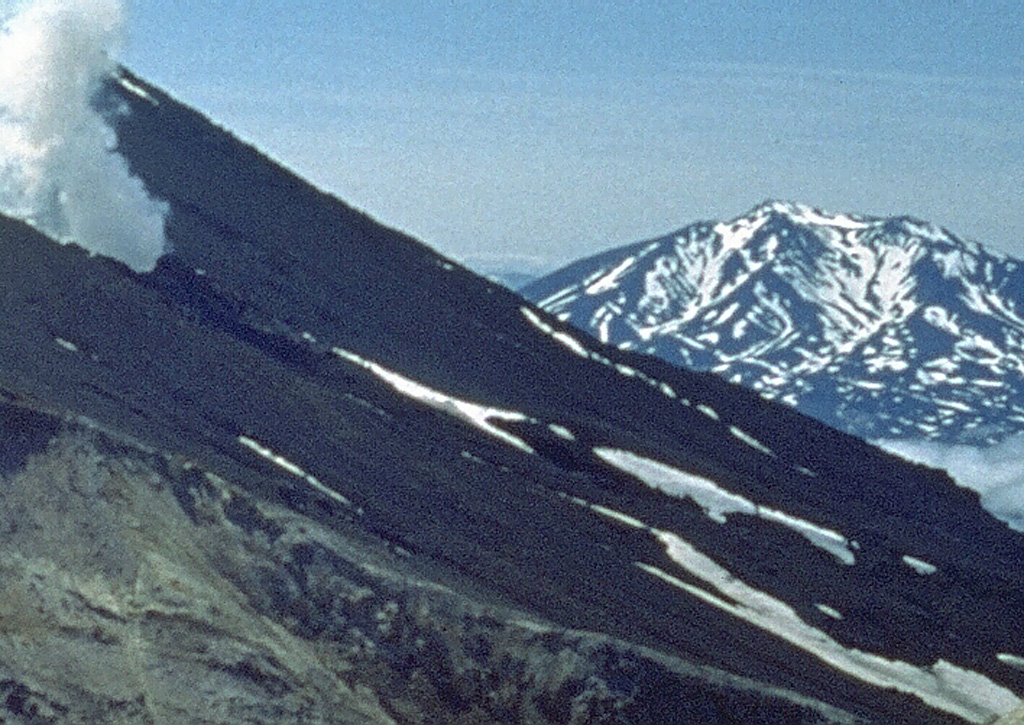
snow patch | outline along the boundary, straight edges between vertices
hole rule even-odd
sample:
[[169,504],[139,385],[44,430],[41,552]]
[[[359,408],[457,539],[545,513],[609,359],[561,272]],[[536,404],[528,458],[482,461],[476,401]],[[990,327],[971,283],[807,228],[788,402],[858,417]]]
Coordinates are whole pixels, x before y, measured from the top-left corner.
[[611,271],[588,284],[585,290],[587,295],[596,295],[611,291],[617,287],[620,277],[634,265],[635,261],[635,257],[627,257]]
[[1002,663],[1020,670],[1024,670],[1024,657],[1019,656],[1006,653],[1001,653],[997,655],[997,659]]
[[576,442],[576,436],[568,429],[560,425],[552,423],[548,426],[550,431],[556,435],[568,441],[572,442]]
[[987,388],[999,388],[1004,387],[1005,383],[999,380],[985,379],[975,379],[971,381],[972,386]]
[[881,391],[885,389],[885,385],[882,383],[877,381],[863,380],[855,380],[850,383],[855,387],[872,391]]
[[736,426],[730,426],[729,430],[733,436],[739,439],[751,447],[766,455],[775,456],[774,452],[755,438],[751,436]]
[[925,321],[938,329],[943,331],[955,337],[958,337],[962,334],[960,328],[954,317],[945,308],[938,306],[929,306],[924,310],[923,315]]
[[539,302],[537,306],[547,310],[556,309],[565,305],[570,301],[568,298],[574,299],[578,296],[577,292],[580,287],[577,285],[572,285],[553,293]]
[[292,475],[302,480],[323,494],[346,506],[351,506],[351,502],[346,497],[322,484],[319,480],[294,463],[253,439],[245,436],[238,436],[238,442],[242,445],[275,464]]
[[971,722],[982,723],[1011,711],[1022,702],[1012,692],[980,674],[941,660],[929,667],[921,667],[843,646],[824,632],[804,622],[792,607],[767,593],[750,586],[677,535],[662,531],[654,531],[656,538],[663,544],[668,555],[676,565],[708,585],[708,589],[684,581],[662,570],[644,563],[636,562],[637,567],[655,577],[776,636],[809,653],[847,675],[878,687],[889,688],[917,697],[931,707],[954,714]]
[[929,563],[911,556],[906,555],[902,557],[902,561],[908,566],[916,571],[920,575],[925,576],[934,574],[938,571],[937,567]]
[[706,405],[702,404],[697,404],[696,409],[708,417],[716,421],[720,420],[718,413],[713,409]]
[[532,310],[526,307],[520,307],[521,312],[527,319],[530,323],[579,356],[586,358],[591,357],[590,353],[578,340],[567,333],[558,330],[546,323]]
[[118,83],[125,89],[137,96],[148,102],[154,106],[158,106],[159,102],[143,88],[126,77],[120,76],[118,79]]
[[[721,610],[760,628],[805,651],[847,675],[874,686],[893,689],[915,696],[931,707],[957,715],[971,722],[982,723],[1011,711],[1022,703],[1013,693],[982,675],[942,660],[926,668],[843,646],[823,631],[805,623],[791,606],[767,593],[749,585],[676,534],[651,527],[642,521],[610,508],[591,504],[582,499],[565,497],[574,503],[611,520],[648,533],[657,539],[673,563],[707,586],[697,586],[645,562],[633,562],[637,568]],[[839,621],[844,618],[840,611],[817,602],[814,606],[823,614]],[[1000,653],[999,660],[1011,666],[1024,667],[1024,658]]]
[[815,606],[820,612],[836,620],[843,620],[843,615],[835,609],[827,605],[816,602]]
[[638,478],[652,488],[678,498],[693,500],[709,518],[718,523],[726,523],[729,514],[740,514],[758,517],[786,527],[798,533],[815,546],[833,555],[845,565],[854,565],[856,561],[849,540],[839,533],[787,514],[755,503],[744,497],[726,490],[711,480],[623,450],[603,448],[594,448],[594,454],[614,467]]
[[635,377],[639,374],[637,370],[629,366],[619,363],[621,364],[615,364],[614,368],[617,372],[626,377]]
[[820,225],[849,230],[859,230],[869,228],[872,223],[843,214],[831,214],[803,204],[791,204],[780,202],[774,202],[769,206],[773,209],[789,216],[794,222],[812,225]]
[[428,406],[458,418],[527,453],[534,453],[533,449],[521,439],[490,423],[492,419],[516,422],[530,420],[522,413],[483,406],[453,397],[432,389],[404,376],[346,350],[336,347],[331,350],[336,356],[365,368],[387,383],[398,392]]
[[603,506],[595,504],[586,504],[590,509],[596,513],[634,528],[641,529],[648,529],[649,527],[643,522],[633,517],[613,509]]

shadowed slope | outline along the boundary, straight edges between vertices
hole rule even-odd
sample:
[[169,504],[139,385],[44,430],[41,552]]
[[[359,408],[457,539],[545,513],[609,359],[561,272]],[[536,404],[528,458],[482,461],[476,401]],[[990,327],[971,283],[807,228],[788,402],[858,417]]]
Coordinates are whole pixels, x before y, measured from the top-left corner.
[[[596,701],[579,674],[543,713],[535,697],[506,713],[496,692],[531,687],[481,653],[486,678],[477,685],[429,680],[453,713],[469,718],[488,701],[487,717],[499,722],[569,722],[576,707],[598,720],[606,704],[628,722],[676,722],[686,707],[707,708],[704,721],[747,720],[756,709],[770,722],[958,722],[1008,710],[1012,690],[1024,690],[1024,675],[996,656],[1015,652],[1024,580],[1022,539],[982,512],[976,498],[933,472],[899,462],[862,443],[715,378],[602,346],[561,326],[517,297],[313,189],[137,78],[131,88],[112,81],[107,102],[131,107],[114,118],[122,151],[153,193],[171,202],[168,235],[175,247],[150,276],[51,242],[21,223],[1,221],[0,384],[12,397],[131,436],[148,455],[183,461],[224,485],[181,474],[161,483],[180,508],[175,520],[204,526],[204,505],[224,509],[209,536],[244,533],[271,558],[218,572],[242,592],[242,604],[287,632],[294,647],[346,648],[359,630],[372,640],[393,676],[375,680],[358,666],[342,678],[350,686],[381,682],[374,699],[398,722],[415,722],[400,701],[428,702],[412,682],[432,669],[427,653],[384,644],[353,611],[313,580],[373,561],[374,576],[441,584],[468,607],[496,607],[498,622],[484,639],[521,636],[513,609],[553,630],[583,630],[614,647],[572,644],[573,673],[596,673],[609,691]],[[935,568],[928,577],[907,564],[906,555]],[[311,532],[322,529],[348,543],[325,544]],[[545,678],[563,666],[538,655]],[[626,650],[637,664],[615,669]],[[39,446],[28,442],[16,465]],[[448,624],[418,624],[435,634]]]

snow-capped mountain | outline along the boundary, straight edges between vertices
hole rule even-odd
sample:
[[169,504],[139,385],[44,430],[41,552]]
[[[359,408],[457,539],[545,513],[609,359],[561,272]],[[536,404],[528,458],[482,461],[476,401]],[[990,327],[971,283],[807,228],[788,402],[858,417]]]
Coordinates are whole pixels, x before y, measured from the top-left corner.
[[976,494],[748,390],[589,338],[509,292],[317,190],[145,81],[122,71],[100,90],[119,152],[150,194],[170,207],[165,230],[172,249],[149,273],[57,243],[26,223],[0,216],[0,720],[15,722],[606,723],[983,723],[1018,708],[1024,688],[1024,538],[981,510]]
[[923,438],[962,443],[994,443],[1024,429],[1024,263],[990,253],[940,228],[909,217],[881,218],[832,214],[805,206],[771,201],[729,222],[698,222],[665,237],[608,251],[565,267],[525,287],[521,292],[548,312],[610,344],[654,355],[690,369],[708,370],[854,434],[869,438]]

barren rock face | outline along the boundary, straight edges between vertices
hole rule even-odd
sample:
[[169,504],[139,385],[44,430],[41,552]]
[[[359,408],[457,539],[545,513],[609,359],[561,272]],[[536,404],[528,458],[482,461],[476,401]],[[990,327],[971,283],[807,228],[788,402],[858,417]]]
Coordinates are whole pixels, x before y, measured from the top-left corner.
[[[694,714],[765,705],[794,717],[794,722],[854,721],[841,712],[705,668],[698,668],[597,635],[561,630],[527,615],[476,601],[445,584],[425,580],[399,553],[365,537],[349,539],[285,508],[252,500],[242,489],[184,459],[147,451],[94,429],[23,409],[4,406],[3,454],[12,462],[0,486],[0,710],[5,722],[222,723],[604,722],[658,720],[659,697],[666,696]],[[41,433],[35,441],[17,440],[10,423],[33,423]]]
[[24,468],[7,476],[0,499],[2,536],[0,614],[3,624],[0,659],[7,688],[6,716],[46,722],[282,722],[392,722],[373,695],[351,691],[311,645],[270,618],[259,615],[236,584],[269,555],[255,538],[231,525],[222,513],[231,493],[222,480],[202,478],[208,498],[195,504],[203,519],[190,520],[171,491],[189,471],[170,467],[162,457],[111,444],[98,434],[80,428],[57,436],[43,453],[31,454]]

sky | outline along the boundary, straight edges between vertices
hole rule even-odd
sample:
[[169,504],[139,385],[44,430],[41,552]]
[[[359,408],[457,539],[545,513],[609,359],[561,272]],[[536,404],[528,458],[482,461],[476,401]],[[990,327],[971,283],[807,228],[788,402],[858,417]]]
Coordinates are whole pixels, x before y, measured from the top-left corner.
[[377,218],[478,269],[543,271],[607,248],[662,235],[699,219],[729,219],[770,198],[802,202],[838,212],[915,215],[1007,254],[1024,257],[1024,5],[1017,0],[860,0],[756,0],[708,3],[380,1],[133,0],[118,60],[318,185]]

